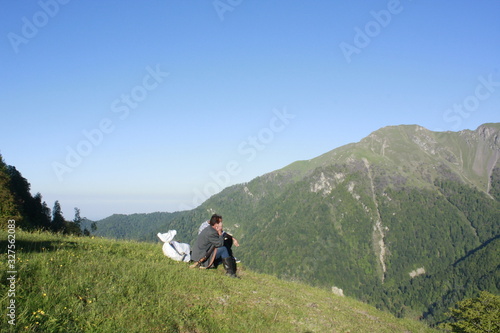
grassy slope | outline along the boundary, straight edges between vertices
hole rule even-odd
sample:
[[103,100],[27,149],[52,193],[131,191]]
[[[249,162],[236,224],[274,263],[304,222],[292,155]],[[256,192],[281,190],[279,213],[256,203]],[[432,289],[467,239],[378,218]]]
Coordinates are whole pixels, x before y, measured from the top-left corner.
[[[232,279],[224,276],[222,267],[217,270],[188,269],[188,264],[175,262],[163,256],[160,244],[119,241],[98,238],[79,238],[43,233],[28,233],[16,230],[16,267],[18,279],[16,283],[16,326],[9,325],[3,313],[0,331],[63,332],[271,332],[431,332],[432,330],[415,321],[397,319],[372,307],[349,298],[338,297],[327,291],[292,282],[282,281],[270,276],[259,274],[243,269],[240,273],[242,279]],[[1,263],[1,307],[5,313],[8,300],[6,233],[0,232]]]

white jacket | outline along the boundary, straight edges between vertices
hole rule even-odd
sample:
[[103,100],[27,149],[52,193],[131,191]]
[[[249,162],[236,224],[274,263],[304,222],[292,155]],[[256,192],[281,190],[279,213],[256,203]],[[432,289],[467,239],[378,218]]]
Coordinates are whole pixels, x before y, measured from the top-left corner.
[[190,253],[190,245],[186,243],[179,243],[173,240],[176,234],[176,230],[170,230],[166,233],[158,233],[157,235],[160,240],[164,243],[162,248],[164,255],[174,260],[179,261],[189,262],[191,258]]

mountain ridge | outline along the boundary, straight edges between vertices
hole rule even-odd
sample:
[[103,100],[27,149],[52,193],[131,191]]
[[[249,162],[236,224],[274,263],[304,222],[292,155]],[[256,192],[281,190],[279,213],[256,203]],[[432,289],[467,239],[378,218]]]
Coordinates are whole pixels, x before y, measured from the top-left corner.
[[[436,276],[440,276],[456,262],[498,234],[500,217],[500,163],[500,123],[482,124],[476,129],[457,132],[434,132],[417,125],[388,126],[373,132],[358,142],[345,145],[309,160],[295,162],[245,183],[231,186],[206,200],[202,205],[190,211],[177,212],[153,223],[144,215],[139,215],[144,233],[141,240],[155,241],[154,230],[177,229],[180,241],[193,242],[197,228],[213,211],[224,215],[225,229],[236,235],[242,245],[236,253],[250,268],[286,279],[303,281],[312,285],[341,288],[348,294],[401,315],[425,316],[432,322],[440,321],[449,302],[479,290],[479,283],[442,303],[439,308],[432,308],[433,298],[414,292],[412,298],[421,300],[418,304],[404,295],[403,291],[411,289],[408,284],[424,281],[435,298],[439,293]],[[499,269],[491,263],[477,268],[470,259],[464,258],[463,280],[475,281],[475,272],[466,269],[471,267],[487,276],[482,283],[492,292],[499,292],[493,281]],[[104,221],[98,224],[103,235],[109,226]],[[495,247],[486,245],[481,253],[488,253]],[[113,226],[120,225],[120,219],[114,216]],[[127,226],[133,226],[133,219],[128,218]],[[289,265],[290,257],[295,264]]]
[[[461,165],[455,165],[468,173],[471,171],[468,165],[464,165],[463,154],[468,152],[448,150],[436,149],[436,145],[452,141],[462,140],[462,142],[455,142],[454,145],[472,144],[472,141],[495,147],[493,154],[488,160],[486,173],[480,163],[483,159],[480,152],[475,158],[474,171],[481,173],[481,177],[489,179],[493,168],[500,158],[498,133],[500,129],[500,123],[489,123],[479,126],[475,131],[467,130],[456,132],[433,132],[418,125],[408,125],[386,126],[371,133],[356,143],[350,143],[334,149],[310,160],[303,160],[294,162],[280,169],[267,173],[260,177],[270,177],[270,174],[277,174],[299,180],[316,168],[341,161],[345,163],[354,161],[361,156],[367,155],[376,161],[382,161],[386,158],[392,159],[385,153],[391,151],[391,147],[387,141],[387,135],[391,136],[393,140],[402,139],[407,143],[411,143],[420,150],[419,156],[424,157],[428,160],[435,160],[437,154],[448,161],[447,167],[461,160]],[[481,184],[472,177],[466,181],[473,183],[487,192],[488,188],[488,182]],[[400,147],[395,147],[395,152],[402,156]],[[394,158],[391,162],[398,162]],[[415,150],[410,153],[415,155]],[[478,138],[484,138],[480,142]],[[357,150],[353,154],[351,150]],[[396,134],[399,137],[393,138]],[[482,144],[481,148],[486,149]]]

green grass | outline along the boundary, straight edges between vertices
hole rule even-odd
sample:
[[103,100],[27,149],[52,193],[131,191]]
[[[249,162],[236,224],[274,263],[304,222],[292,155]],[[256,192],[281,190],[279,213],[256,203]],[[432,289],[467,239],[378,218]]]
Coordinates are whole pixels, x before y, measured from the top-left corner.
[[82,238],[43,233],[30,233],[16,230],[16,261],[17,279],[15,288],[16,320],[15,326],[9,324],[6,309],[12,297],[8,297],[9,291],[7,256],[7,236],[5,232],[0,233],[1,263],[1,297],[2,320],[0,328],[2,332],[230,332],[433,332],[418,321],[403,320],[347,297],[338,297],[328,291],[293,282],[283,281],[268,275],[258,274],[239,267],[241,279],[232,279],[225,276],[222,268],[215,270],[189,269],[187,263],[176,262],[164,256],[160,244],[108,240],[101,238]]

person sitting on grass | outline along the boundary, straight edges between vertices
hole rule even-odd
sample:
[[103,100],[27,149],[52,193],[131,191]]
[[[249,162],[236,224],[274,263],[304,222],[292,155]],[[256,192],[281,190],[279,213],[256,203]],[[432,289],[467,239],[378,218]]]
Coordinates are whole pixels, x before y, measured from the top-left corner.
[[209,226],[203,229],[199,234],[192,249],[192,260],[196,262],[190,267],[210,268],[219,261],[221,261],[226,271],[226,275],[233,277],[237,277],[236,274],[237,266],[235,258],[230,254],[228,249],[224,246],[225,236],[223,229],[222,216],[215,214],[213,214],[209,222]]
[[[229,253],[230,256],[235,258],[236,262],[239,263],[240,261],[233,255],[232,248],[233,245],[237,247],[239,247],[239,243],[237,239],[232,235],[228,233],[225,231],[223,231],[224,239],[224,245],[227,249]],[[198,236],[206,227],[210,226],[210,220],[208,220],[203,222],[200,226],[198,232]],[[215,214],[212,216],[216,216],[216,217],[221,219],[222,221],[222,216],[220,215]]]

